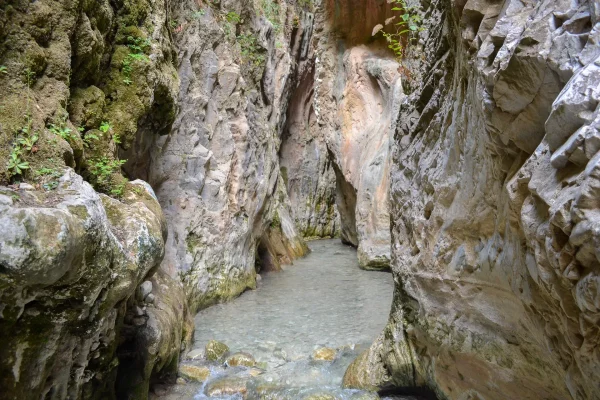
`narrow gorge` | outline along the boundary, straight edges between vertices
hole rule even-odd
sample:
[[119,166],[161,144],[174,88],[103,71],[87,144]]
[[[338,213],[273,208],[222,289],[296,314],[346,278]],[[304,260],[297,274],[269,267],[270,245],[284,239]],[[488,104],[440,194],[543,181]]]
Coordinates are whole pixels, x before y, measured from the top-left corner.
[[591,0],[0,0],[0,399],[250,399],[329,400],[416,399],[600,399],[600,2]]

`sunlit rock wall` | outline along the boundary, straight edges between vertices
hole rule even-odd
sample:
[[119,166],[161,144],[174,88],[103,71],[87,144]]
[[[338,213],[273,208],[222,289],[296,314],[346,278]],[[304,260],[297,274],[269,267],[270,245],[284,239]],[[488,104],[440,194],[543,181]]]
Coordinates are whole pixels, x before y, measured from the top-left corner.
[[315,81],[315,92],[313,105],[321,135],[325,140],[336,174],[337,205],[341,220],[340,233],[342,241],[357,247],[361,267],[371,269],[385,269],[390,265],[389,188],[390,154],[389,134],[395,129],[396,117],[403,96],[397,62],[382,42],[371,38],[373,27],[391,14],[391,6],[386,3],[377,4],[370,2],[355,4],[351,0],[325,4],[318,15],[319,26],[323,28],[318,35]]

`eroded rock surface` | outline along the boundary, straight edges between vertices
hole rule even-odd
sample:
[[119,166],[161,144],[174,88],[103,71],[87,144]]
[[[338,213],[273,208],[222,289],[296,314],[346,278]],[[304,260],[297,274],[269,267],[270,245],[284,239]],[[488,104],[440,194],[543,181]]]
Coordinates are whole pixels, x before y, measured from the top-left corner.
[[[288,262],[307,251],[286,209],[275,207],[277,201],[285,205],[285,186],[278,185],[280,173],[278,154],[280,141],[279,134],[283,124],[289,93],[286,83],[292,70],[291,44],[283,38],[292,32],[294,18],[298,19],[297,11],[286,3],[277,4],[267,10],[256,5],[237,2],[222,3],[219,7],[205,7],[201,13],[194,1],[180,3],[174,12],[182,23],[175,34],[178,48],[179,75],[181,80],[179,99],[180,109],[171,134],[161,138],[154,149],[150,183],[155,187],[169,225],[168,244],[163,266],[168,272],[182,274],[192,307],[196,310],[217,302],[227,300],[256,285],[256,264],[258,243],[267,254],[260,259],[273,259],[273,264]],[[280,235],[272,235],[271,225],[280,229]]]
[[163,254],[166,225],[157,202],[142,184],[138,195],[133,191],[121,201],[97,193],[80,176],[69,170],[60,179],[55,191],[1,189],[0,224],[4,228],[0,238],[2,277],[0,282],[1,316],[0,333],[3,343],[1,347],[0,381],[5,398],[111,398],[118,365],[117,348],[126,309],[126,301],[149,272],[159,264]]
[[395,135],[391,176],[392,268],[398,283],[392,313],[379,354],[391,376],[382,378],[400,386],[431,386],[441,398],[461,399],[470,398],[503,399],[512,398],[583,399],[600,398],[598,359],[598,228],[598,127],[600,72],[600,10],[596,1],[569,2],[471,1],[432,1],[425,11],[429,17],[419,45],[411,50],[419,59],[406,63],[412,78],[403,81],[409,97],[399,113],[399,127]]
[[[369,43],[370,36],[364,28],[367,20],[386,16],[392,6],[384,5],[345,4],[353,2],[344,2],[343,13],[339,14],[330,7],[322,7],[318,20],[324,31],[320,33],[316,52],[318,56],[316,61],[314,107],[321,136],[325,139],[336,176],[337,207],[341,218],[340,234],[342,241],[357,247],[360,265],[368,269],[385,269],[390,265],[389,189],[390,154],[389,135],[394,129],[400,102],[403,98],[398,64],[390,53],[379,43]],[[362,13],[368,19],[357,21]],[[350,21],[356,21],[350,29]]]

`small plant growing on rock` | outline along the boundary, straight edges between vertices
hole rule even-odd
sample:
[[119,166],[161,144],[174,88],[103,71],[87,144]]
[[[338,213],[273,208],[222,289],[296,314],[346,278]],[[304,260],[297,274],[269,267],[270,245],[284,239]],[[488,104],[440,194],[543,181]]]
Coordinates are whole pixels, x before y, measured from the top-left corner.
[[100,126],[99,129],[102,133],[107,133],[111,128],[109,122],[103,121]]
[[226,18],[227,22],[228,22],[235,25],[241,22],[241,17],[238,13],[231,11],[226,14]]
[[52,124],[48,125],[48,129],[49,129],[51,133],[55,134],[68,141],[73,138],[72,135],[72,130],[66,126],[64,122],[59,125]]
[[263,12],[265,17],[272,25],[275,33],[279,33],[281,30],[281,25],[279,22],[279,17],[281,9],[279,4],[272,0],[262,0],[261,4],[261,8]]
[[0,75],[4,75],[8,74],[8,70],[6,66],[2,65],[0,65]]
[[253,34],[242,34],[237,37],[239,43],[240,43],[242,58],[243,56],[244,61],[248,62],[255,66],[259,67],[263,65],[265,61],[265,56],[261,52],[261,48]]
[[196,19],[196,20],[201,18],[201,17],[205,15],[205,11],[204,9],[200,9],[192,14],[192,19]]
[[22,155],[21,152],[14,148],[9,157],[7,168],[12,176],[24,174],[22,173],[29,168],[29,163],[21,158]]
[[99,136],[95,134],[92,132],[87,132],[83,138],[84,146],[88,148],[91,147],[92,143],[99,140]]
[[150,47],[151,43],[150,39],[131,36],[128,36],[127,39],[128,45],[127,45],[131,52],[131,54],[137,54],[141,55],[145,54]]
[[127,36],[127,46],[130,51],[126,58],[123,59],[121,63],[121,70],[124,76],[123,82],[129,87],[133,82],[132,78],[133,68],[133,62],[137,61],[142,62],[150,60],[146,54],[151,45],[150,39],[131,36]]
[[[374,27],[373,36],[380,32],[386,39],[388,46],[394,53],[398,62],[401,63],[407,48],[417,38],[413,35],[424,30],[421,24],[421,18],[418,14],[420,6],[409,6],[406,0],[394,0],[395,5],[391,11],[398,11],[402,13],[399,17],[400,21],[394,24],[395,32],[389,33],[384,31],[384,26],[380,24]],[[394,18],[386,21],[386,25],[393,22]]]
[[117,133],[113,133],[112,139],[113,137],[113,142],[116,144],[121,144],[121,139],[119,134]]
[[125,164],[126,160],[118,160],[110,159],[105,156],[98,159],[92,160],[89,167],[89,171],[95,182],[95,186],[102,191],[110,192],[115,189],[112,182],[113,174],[119,172],[122,165]]
[[18,175],[22,175],[29,167],[29,162],[25,160],[25,153],[31,154],[37,151],[36,144],[38,140],[38,134],[32,131],[32,123],[30,115],[25,115],[26,121],[24,126],[17,131],[11,152],[8,159],[7,168],[11,177]]

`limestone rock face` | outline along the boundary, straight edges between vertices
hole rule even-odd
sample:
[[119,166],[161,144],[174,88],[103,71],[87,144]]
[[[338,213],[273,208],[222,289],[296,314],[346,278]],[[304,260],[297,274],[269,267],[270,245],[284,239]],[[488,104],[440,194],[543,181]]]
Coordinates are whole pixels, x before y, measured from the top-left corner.
[[[397,114],[403,95],[397,63],[389,52],[377,44],[366,44],[368,38],[357,38],[358,30],[351,29],[344,23],[349,23],[357,15],[351,14],[341,16],[342,20],[335,20],[336,12],[325,6],[318,17],[320,25],[324,27],[316,46],[318,57],[316,61],[314,107],[321,134],[325,139],[336,176],[337,207],[341,218],[340,234],[342,241],[357,247],[360,265],[368,269],[384,269],[390,266],[389,188],[390,156],[389,135],[394,129]],[[357,5],[355,11],[385,15],[386,9],[364,10],[364,5]],[[342,26],[346,29],[343,44],[340,44],[339,33]]]
[[312,25],[314,16],[307,13],[305,24],[311,28],[304,30],[300,54],[296,60],[298,67],[291,82],[293,92],[288,106],[286,124],[284,128],[279,156],[280,156],[281,175],[285,182],[291,205],[294,222],[303,237],[334,237],[339,235],[340,221],[336,205],[336,178],[334,168],[325,138],[318,124],[314,105],[315,85],[315,64],[316,58]]
[[411,48],[406,65],[412,78],[403,80],[408,99],[400,111],[393,147],[391,178],[392,268],[398,285],[390,318],[379,354],[395,385],[429,385],[442,398],[600,399],[598,359],[599,324],[598,245],[599,129],[600,71],[600,10],[594,1],[443,1],[427,3],[427,22],[418,44]]
[[[169,233],[163,268],[173,274],[180,273],[183,277],[191,306],[196,309],[235,297],[248,288],[255,288],[257,248],[261,241],[270,241],[267,229],[277,214],[283,218],[285,213],[272,205],[277,199],[280,170],[278,155],[280,141],[279,134],[283,125],[289,93],[286,83],[292,70],[293,45],[283,38],[291,32],[296,10],[283,1],[267,13],[254,5],[235,1],[222,3],[217,7],[206,7],[200,12],[195,1],[179,3],[174,12],[181,24],[175,31],[181,85],[179,95],[179,110],[172,132],[158,140],[153,152],[150,182],[155,189],[168,221]],[[288,253],[295,256],[303,253],[301,239],[297,235],[293,223],[287,223],[284,234],[293,247]]]
[[[32,2],[4,2],[0,8],[0,178],[4,198],[0,216],[0,342],[0,385],[4,397],[15,399],[43,398],[54,399],[104,399],[131,395],[146,398],[150,379],[176,370],[176,362],[191,337],[191,321],[179,279],[157,270],[163,255],[167,229],[160,206],[150,186],[137,178],[148,177],[149,150],[156,136],[169,131],[174,118],[179,81],[173,62],[173,48],[168,23],[168,2],[144,0],[118,1],[67,1],[43,0]],[[138,298],[138,285],[143,284],[144,295]]]
[[2,277],[0,284],[1,321],[0,334],[3,344],[0,349],[0,381],[5,398],[110,398],[118,364],[116,351],[127,300],[148,273],[160,263],[164,250],[165,222],[157,203],[141,184],[139,194],[132,192],[121,201],[99,194],[77,174],[69,169],[59,180],[58,187],[50,193],[38,190],[18,190],[0,187],[0,225],[4,228],[0,238]]

